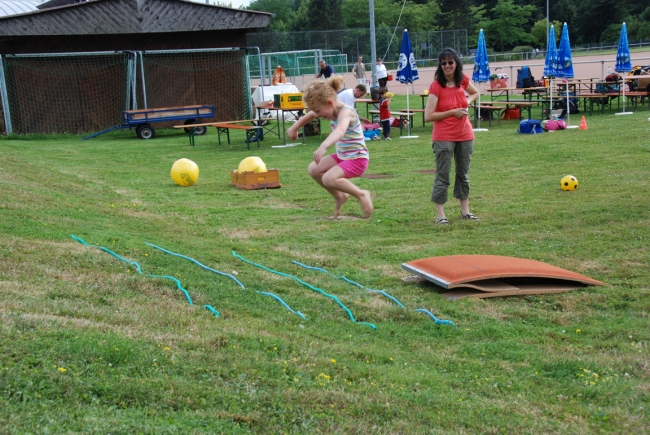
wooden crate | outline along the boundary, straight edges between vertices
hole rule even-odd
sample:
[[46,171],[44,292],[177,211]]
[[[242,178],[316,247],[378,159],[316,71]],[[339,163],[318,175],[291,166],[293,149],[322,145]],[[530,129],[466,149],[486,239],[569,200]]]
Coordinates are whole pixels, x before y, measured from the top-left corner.
[[231,184],[239,189],[250,190],[272,188],[277,188],[281,187],[279,180],[279,174],[277,169],[270,169],[266,172],[243,172],[241,173],[236,170],[231,170]]

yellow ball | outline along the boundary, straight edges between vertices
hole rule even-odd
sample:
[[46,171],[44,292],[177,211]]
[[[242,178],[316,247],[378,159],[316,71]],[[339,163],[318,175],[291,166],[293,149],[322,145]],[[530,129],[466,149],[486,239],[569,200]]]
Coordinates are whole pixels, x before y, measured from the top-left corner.
[[562,178],[560,183],[562,190],[567,191],[571,191],[577,189],[578,185],[578,181],[577,178],[571,175],[567,175]]
[[191,186],[197,182],[199,175],[199,169],[195,162],[185,158],[183,158],[174,162],[174,163],[171,169],[171,179],[177,184],[181,186]]
[[268,172],[265,164],[261,158],[253,156],[254,157],[247,157],[241,161],[238,168],[238,172]]

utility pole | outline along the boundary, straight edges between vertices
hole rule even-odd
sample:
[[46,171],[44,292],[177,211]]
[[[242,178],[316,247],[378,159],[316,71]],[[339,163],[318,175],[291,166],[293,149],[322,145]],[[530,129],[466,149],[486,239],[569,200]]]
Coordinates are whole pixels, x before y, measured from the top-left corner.
[[375,32],[374,9],[374,0],[369,0],[369,9],[370,31],[371,57],[371,70],[372,86],[376,88],[378,84],[377,80],[376,67],[376,43]]
[[[548,44],[549,32],[549,0],[547,0],[546,3],[546,40]],[[548,50],[548,47],[547,48]]]

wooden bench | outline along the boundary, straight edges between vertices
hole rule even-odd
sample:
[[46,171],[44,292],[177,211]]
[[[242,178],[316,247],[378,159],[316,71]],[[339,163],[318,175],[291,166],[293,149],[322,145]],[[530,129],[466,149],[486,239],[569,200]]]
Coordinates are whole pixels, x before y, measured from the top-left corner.
[[425,116],[424,118],[425,109],[417,109],[409,108],[408,110],[404,109],[400,111],[406,113],[421,113],[422,115],[422,124],[424,128],[425,126]]
[[594,104],[600,106],[601,110],[600,109],[601,114],[604,114],[604,108],[608,105],[611,109],[611,102],[610,98],[615,98],[620,95],[617,93],[581,93],[574,96],[576,98],[583,100],[583,106],[585,113],[587,108],[587,101],[589,101],[590,114],[592,114]]
[[505,108],[488,105],[481,103],[479,111],[476,104],[472,106],[474,110],[474,124],[476,128],[477,122],[480,116],[480,111],[485,111],[490,114],[488,120],[489,122],[489,126],[491,126],[492,116],[493,112],[497,114],[498,125],[500,126],[501,113]]
[[218,143],[221,144],[220,137],[222,133],[226,134],[229,145],[230,143],[230,138],[229,131],[232,129],[245,131],[246,137],[247,148],[250,149],[250,141],[255,140],[258,144],[258,148],[260,148],[259,141],[263,139],[261,130],[264,128],[258,125],[240,125],[240,123],[256,123],[256,120],[237,120],[235,121],[226,121],[209,123],[205,123],[173,126],[173,128],[182,128],[186,131],[189,131],[190,143],[191,147],[195,145],[194,137],[197,135],[197,129],[204,127],[213,126],[217,129],[218,135]]
[[[400,122],[400,136],[403,132],[403,127],[404,121],[410,122],[411,128],[413,127],[413,123],[414,113],[412,112],[408,113],[404,111],[396,112],[390,111],[390,115],[395,118],[399,118]],[[369,110],[369,114],[373,115],[373,121],[374,119],[374,115],[379,115],[379,110]],[[422,110],[421,108],[416,110]],[[417,109],[412,109],[415,110]]]
[[[506,101],[500,100],[490,101],[489,104],[495,106],[495,107],[500,106],[505,106],[504,109],[506,109],[510,106],[518,107],[521,109],[525,108],[527,110],[529,120],[531,117],[531,112],[532,106],[537,104],[529,101],[513,100]],[[520,111],[520,119],[522,119],[522,111]],[[484,104],[488,105],[488,103],[481,103]]]
[[[625,96],[629,98],[633,104],[635,112],[638,108],[638,103],[640,99],[642,103],[644,101],[643,100],[649,96],[649,93],[646,91],[631,91],[629,92],[625,92]],[[649,110],[650,108],[650,103],[649,105]]]

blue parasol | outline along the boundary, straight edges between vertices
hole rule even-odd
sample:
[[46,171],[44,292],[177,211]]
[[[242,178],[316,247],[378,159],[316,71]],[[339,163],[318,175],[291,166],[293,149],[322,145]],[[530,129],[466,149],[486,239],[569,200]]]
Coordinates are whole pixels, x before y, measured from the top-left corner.
[[[555,77],[560,78],[569,79],[574,77],[574,72],[569,39],[568,26],[565,21],[563,28],[557,54],[556,72]],[[567,122],[567,126],[571,128],[570,124],[569,95],[569,85],[567,79],[565,83],[566,100]]]
[[480,126],[480,83],[489,81],[490,72],[490,68],[486,45],[483,29],[480,29],[477,50],[472,78],[474,82],[478,83],[478,105],[476,110],[478,121],[478,128],[474,131],[487,131],[487,129],[481,129]]
[[[409,106],[409,99],[408,84],[413,82],[419,79],[418,71],[410,40],[407,29],[404,30],[402,42],[399,59],[399,64],[397,70],[397,79],[400,83],[407,84],[407,90],[406,94],[407,98],[407,113],[410,113]],[[413,138],[418,136],[411,136],[411,124],[409,120],[408,125],[408,136],[403,138]]]
[[557,60],[557,49],[555,31],[553,24],[552,26],[551,24],[547,44],[547,48],[543,74],[548,77],[554,77],[556,72]]
[[555,75],[556,78],[574,78],[574,73],[569,39],[568,26],[565,21],[563,28],[557,54],[556,74]]
[[552,80],[556,73],[557,65],[557,50],[556,41],[555,30],[553,25],[551,25],[548,38],[545,62],[543,72],[544,76],[549,77],[549,119],[550,117],[550,112],[552,109]]
[[475,59],[474,72],[473,70],[472,80],[479,83],[488,82],[490,74],[490,68],[485,39],[483,29],[480,29],[478,41],[477,51]]
[[[632,71],[631,57],[629,49],[626,26],[626,23],[624,22],[621,30],[616,58],[615,69],[616,73],[623,72],[627,72]],[[623,93],[622,97],[623,101],[623,112],[618,114],[631,114],[631,112],[625,112],[625,83],[624,79],[620,85],[623,89]]]

